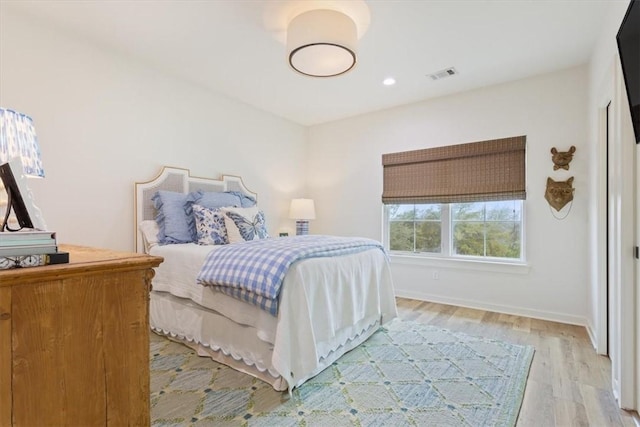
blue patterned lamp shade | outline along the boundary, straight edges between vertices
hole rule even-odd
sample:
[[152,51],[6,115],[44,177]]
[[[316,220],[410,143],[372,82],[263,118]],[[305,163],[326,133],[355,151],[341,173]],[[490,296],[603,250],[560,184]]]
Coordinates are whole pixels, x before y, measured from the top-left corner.
[[296,235],[304,235],[308,234],[308,220],[315,219],[315,207],[313,199],[293,199],[290,206],[289,217],[292,219],[296,219]]
[[23,173],[27,176],[44,177],[44,170],[42,164],[40,149],[31,117],[13,110],[0,108],[0,164],[3,164],[14,158],[20,158],[23,168]]

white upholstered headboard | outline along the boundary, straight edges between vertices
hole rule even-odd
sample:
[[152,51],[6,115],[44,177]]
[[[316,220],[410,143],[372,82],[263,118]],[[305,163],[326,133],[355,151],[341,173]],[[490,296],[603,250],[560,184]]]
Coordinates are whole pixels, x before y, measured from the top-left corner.
[[197,177],[192,177],[187,169],[164,166],[158,175],[148,182],[135,182],[135,199],[134,203],[135,209],[135,252],[144,252],[144,245],[142,235],[139,230],[139,224],[145,220],[155,220],[156,211],[151,200],[152,196],[159,190],[172,191],[186,193],[199,190],[211,192],[236,191],[257,199],[257,194],[247,189],[242,181],[241,177],[228,175],[224,175],[219,179],[213,179]]

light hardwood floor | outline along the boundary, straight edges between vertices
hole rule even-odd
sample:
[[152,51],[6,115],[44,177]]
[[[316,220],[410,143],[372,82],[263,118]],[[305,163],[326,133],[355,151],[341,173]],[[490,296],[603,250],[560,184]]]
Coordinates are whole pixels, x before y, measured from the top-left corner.
[[608,357],[597,355],[593,348],[584,327],[503,314],[401,298],[397,298],[399,316],[406,320],[413,320],[475,335],[498,339],[514,343],[534,345],[535,351],[517,427],[540,426],[636,426],[631,412],[619,410],[611,389],[611,365]]

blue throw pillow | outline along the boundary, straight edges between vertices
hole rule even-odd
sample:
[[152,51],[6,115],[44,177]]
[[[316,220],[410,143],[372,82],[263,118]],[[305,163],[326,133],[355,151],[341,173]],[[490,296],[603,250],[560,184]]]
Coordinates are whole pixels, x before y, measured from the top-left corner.
[[216,209],[224,207],[236,207],[241,206],[241,198],[235,192],[203,192],[199,191],[199,197],[196,197],[195,202],[200,205],[210,209]]
[[228,192],[236,195],[240,198],[241,202],[240,208],[241,207],[246,208],[255,206],[257,202],[256,199],[251,196],[246,195],[240,192],[234,191]]
[[[166,244],[189,243],[195,241],[189,227],[189,219],[185,212],[185,205],[189,194],[160,190],[152,197],[152,201],[156,210],[156,220],[159,228],[158,239],[161,244]],[[190,222],[194,222],[193,217]]]

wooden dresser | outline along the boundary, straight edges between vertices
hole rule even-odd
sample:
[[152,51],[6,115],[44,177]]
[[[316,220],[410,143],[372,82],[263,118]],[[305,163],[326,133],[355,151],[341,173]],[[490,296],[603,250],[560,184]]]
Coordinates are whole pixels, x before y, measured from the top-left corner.
[[154,268],[162,262],[161,257],[67,245],[61,245],[60,250],[70,252],[70,262],[65,264],[6,270],[0,270],[0,426],[104,426],[146,426],[150,425],[148,292]]

